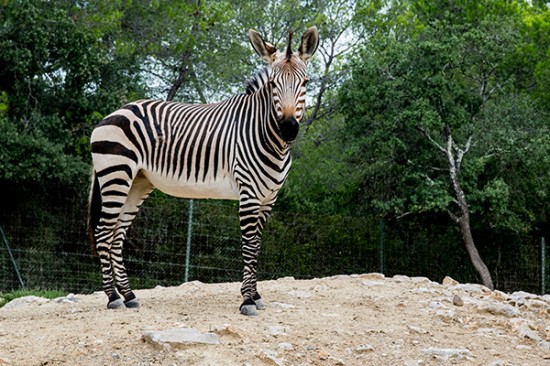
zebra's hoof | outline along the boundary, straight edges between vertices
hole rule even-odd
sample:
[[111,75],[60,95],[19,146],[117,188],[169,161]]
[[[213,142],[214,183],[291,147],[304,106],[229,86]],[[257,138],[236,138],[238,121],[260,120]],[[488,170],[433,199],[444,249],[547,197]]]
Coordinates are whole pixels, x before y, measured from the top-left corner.
[[126,308],[126,307],[123,301],[120,298],[109,302],[107,306],[108,309],[119,309]]
[[242,314],[248,316],[255,316],[257,315],[257,311],[256,305],[242,305],[240,308],[241,315]]
[[124,305],[128,308],[139,308],[139,303],[135,298],[124,302]]
[[266,307],[265,304],[262,299],[256,299],[258,300],[254,300],[256,309],[259,310],[265,310]]

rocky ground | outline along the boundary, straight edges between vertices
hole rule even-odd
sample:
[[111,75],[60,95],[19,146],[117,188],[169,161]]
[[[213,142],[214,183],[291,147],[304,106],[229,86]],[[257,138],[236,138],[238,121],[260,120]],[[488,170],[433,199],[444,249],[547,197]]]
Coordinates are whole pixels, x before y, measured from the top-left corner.
[[0,310],[0,365],[342,365],[506,365],[550,365],[550,296],[541,297],[525,293],[507,294],[471,284],[459,284],[448,278],[441,284],[426,279],[401,276],[386,278],[378,273],[307,280],[295,280],[291,278],[262,282],[258,285],[268,308],[249,318],[239,314],[239,283],[211,284],[192,282],[176,287],[136,291],[142,305],[139,309],[107,310],[105,294],[79,295],[48,301],[35,298],[16,300]]

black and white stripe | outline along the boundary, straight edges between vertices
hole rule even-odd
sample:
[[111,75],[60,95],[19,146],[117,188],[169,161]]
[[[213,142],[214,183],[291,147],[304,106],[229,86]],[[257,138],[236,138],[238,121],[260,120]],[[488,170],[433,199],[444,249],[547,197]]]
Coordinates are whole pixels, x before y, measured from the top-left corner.
[[237,95],[222,102],[210,104],[189,104],[151,100],[144,100],[131,103],[111,114],[98,124],[91,136],[93,166],[89,221],[91,241],[100,258],[103,277],[103,288],[109,299],[109,307],[136,307],[138,303],[129,285],[122,257],[122,248],[126,233],[144,200],[155,188],[174,196],[197,199],[202,198],[240,200],[239,209],[244,267],[241,313],[251,314],[263,306],[256,288],[257,259],[264,225],[291,166],[290,146],[297,134],[299,122],[303,116],[305,105],[306,62],[315,51],[318,41],[317,30],[313,27],[304,34],[299,52],[290,53],[290,36],[286,54],[279,53],[254,30],[249,33],[253,47],[272,66],[262,71],[249,83],[246,94]]

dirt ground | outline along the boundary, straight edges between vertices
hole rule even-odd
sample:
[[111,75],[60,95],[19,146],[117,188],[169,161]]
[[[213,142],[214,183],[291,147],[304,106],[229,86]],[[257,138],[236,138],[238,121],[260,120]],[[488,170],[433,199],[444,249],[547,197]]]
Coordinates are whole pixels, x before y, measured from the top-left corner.
[[[450,281],[439,284],[426,279],[401,276],[386,278],[378,273],[307,280],[295,280],[291,278],[260,282],[258,287],[268,307],[257,316],[247,317],[239,314],[238,309],[240,302],[239,283],[211,284],[192,282],[175,287],[135,291],[142,306],[138,309],[107,310],[105,294],[76,295],[76,301],[51,300],[0,309],[0,365],[331,365],[501,365],[550,365],[550,296],[536,296],[524,293],[506,294],[477,285],[461,284]],[[157,346],[142,339],[143,332],[185,327],[218,334],[220,345]]]

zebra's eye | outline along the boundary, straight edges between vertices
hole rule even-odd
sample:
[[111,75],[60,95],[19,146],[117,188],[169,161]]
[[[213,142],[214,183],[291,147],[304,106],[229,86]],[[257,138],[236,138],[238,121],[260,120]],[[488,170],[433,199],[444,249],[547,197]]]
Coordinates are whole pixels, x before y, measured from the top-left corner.
[[307,86],[308,82],[309,82],[309,78],[306,76],[303,81],[302,84],[302,86],[305,86],[303,87]]

